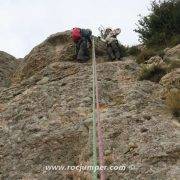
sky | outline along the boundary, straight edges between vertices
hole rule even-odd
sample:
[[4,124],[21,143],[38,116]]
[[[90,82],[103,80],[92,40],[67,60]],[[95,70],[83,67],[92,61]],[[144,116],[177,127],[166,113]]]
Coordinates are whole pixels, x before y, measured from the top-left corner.
[[122,44],[127,45],[134,45],[138,44],[138,34],[133,31],[136,27],[136,24],[139,18],[139,14],[143,15],[147,15],[149,13],[148,9],[150,6],[150,0],[0,0],[0,50],[8,53],[18,58],[22,58],[30,52],[32,48],[39,44],[43,41],[50,35],[54,33],[72,29],[73,27],[88,28],[92,29],[94,35],[99,35],[98,28],[101,24],[105,27],[111,27],[115,28],[120,27],[122,31],[118,38]]

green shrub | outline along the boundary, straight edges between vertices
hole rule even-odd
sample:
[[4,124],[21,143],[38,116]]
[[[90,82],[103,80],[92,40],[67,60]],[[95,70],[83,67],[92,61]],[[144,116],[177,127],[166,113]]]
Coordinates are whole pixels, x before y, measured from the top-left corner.
[[151,66],[151,67],[147,65],[143,65],[140,72],[138,79],[139,80],[149,80],[153,82],[159,82],[162,77],[166,74],[166,69],[163,68],[159,66]]
[[153,50],[149,49],[145,49],[140,52],[140,53],[137,57],[136,62],[140,64],[140,63],[144,63],[146,61],[151,58],[151,57],[156,55],[156,52]]
[[133,47],[129,47],[127,51],[128,55],[137,56],[139,53],[140,55],[141,50],[136,46],[131,46]]
[[170,41],[170,46],[174,46],[178,44],[180,44],[180,34],[178,35],[176,35],[172,36],[171,40]]
[[179,43],[180,41],[180,37],[179,39],[180,33],[180,1],[178,0],[162,0],[164,1],[158,0],[160,1],[153,1],[151,5],[151,11],[149,15],[144,17],[141,17],[139,21],[138,22],[138,26],[135,30],[139,35],[141,41],[148,47],[157,47],[161,46],[162,47],[166,47],[171,45],[173,46]]
[[165,54],[164,49],[163,50],[159,50],[157,51],[157,55],[161,57],[162,58],[163,58]]
[[127,49],[124,45],[120,44],[119,43],[119,48],[121,53],[121,57],[123,57],[127,56]]

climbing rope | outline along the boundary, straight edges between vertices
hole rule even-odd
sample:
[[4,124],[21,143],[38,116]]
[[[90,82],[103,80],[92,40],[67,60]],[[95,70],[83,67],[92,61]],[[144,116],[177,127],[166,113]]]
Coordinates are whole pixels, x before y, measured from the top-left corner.
[[95,57],[94,41],[94,37],[92,40],[92,54],[93,64],[92,62],[93,70],[93,168],[94,166],[93,171],[93,180],[97,180],[97,171],[95,169],[97,166],[97,144],[96,129],[96,112],[95,97],[95,59],[94,61]]
[[[103,135],[103,131],[101,125],[100,117],[99,104],[99,98],[98,85],[97,74],[96,63],[95,48],[94,37],[92,40],[92,47],[93,71],[93,166],[96,167],[97,167],[97,150],[96,152],[97,142],[96,131],[97,129],[98,139],[99,157],[99,163],[100,167],[103,167],[104,165],[104,146]],[[100,170],[100,180],[105,180],[105,174],[104,170]],[[93,174],[93,180],[96,180],[97,178],[97,171],[94,171]],[[96,125],[97,122],[97,127]]]

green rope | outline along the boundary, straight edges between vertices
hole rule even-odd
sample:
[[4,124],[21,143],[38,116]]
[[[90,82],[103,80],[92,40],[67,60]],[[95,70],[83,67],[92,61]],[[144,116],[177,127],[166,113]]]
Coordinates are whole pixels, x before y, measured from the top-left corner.
[[97,167],[97,142],[96,127],[96,112],[95,91],[96,90],[95,87],[95,53],[94,38],[92,40],[92,58],[93,64],[92,62],[93,70],[93,168],[94,166],[93,171],[93,180],[97,180],[97,170],[94,169]]

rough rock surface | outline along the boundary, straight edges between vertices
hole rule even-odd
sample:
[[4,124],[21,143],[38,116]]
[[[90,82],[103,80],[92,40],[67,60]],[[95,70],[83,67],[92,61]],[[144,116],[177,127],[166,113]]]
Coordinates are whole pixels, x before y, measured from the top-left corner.
[[[49,37],[42,43],[34,48],[24,59],[22,66],[16,72],[13,79],[14,84],[18,83],[25,79],[30,77],[41,70],[45,67],[51,63],[61,61],[74,61],[74,56],[75,48],[71,38],[70,37],[70,31],[64,31],[66,32],[61,32],[54,34]],[[96,39],[97,45],[96,52],[97,50],[97,55],[101,55],[101,56],[105,54],[105,44],[101,42]]]
[[165,54],[164,59],[171,60],[176,60],[174,59],[179,60],[180,60],[180,44],[178,44],[178,45],[172,48],[167,48],[169,49],[165,50]]
[[180,89],[180,68],[176,69],[173,71],[167,74],[162,78],[160,83],[166,88],[168,89],[172,88],[176,88]]
[[74,59],[68,55],[72,55],[73,47],[70,36],[70,31],[65,31],[67,32],[57,33],[47,38],[44,42],[37,46],[25,57],[22,65],[20,69],[17,70],[15,74],[13,79],[14,83],[17,83],[24,79],[25,79],[33,75],[37,72],[43,69],[44,67],[53,62],[65,60],[69,60]]
[[171,72],[167,74],[161,79],[160,83],[165,87],[164,90],[164,98],[166,99],[167,103],[167,104],[172,111],[178,116],[180,116],[180,68],[177,68]]
[[160,56],[154,56],[150,58],[147,62],[147,64],[148,68],[153,69],[154,67],[158,67],[162,69],[167,69],[167,65]]
[[147,64],[150,64],[155,63],[159,64],[163,62],[163,59],[159,56],[154,56],[150,58],[147,62]]
[[18,62],[15,58],[15,57],[12,56],[2,51],[0,51],[0,87],[9,86],[11,83],[10,78],[16,69],[19,63]]
[[[91,180],[91,172],[47,171],[44,169],[46,165],[91,165],[92,157],[92,69],[91,62],[87,63],[67,62],[60,58],[65,55],[61,52],[58,57],[53,52],[55,51],[51,45],[45,50],[40,51],[36,48],[25,58],[25,62],[16,74],[22,81],[8,88],[3,88],[0,92],[0,179],[5,180],[30,180],[64,180],[68,179],[79,180]],[[107,166],[113,165],[115,166],[126,165],[127,169],[124,171],[111,171],[107,172],[107,179],[113,180],[126,179],[179,179],[180,148],[179,139],[180,134],[179,127],[175,122],[176,120],[167,109],[164,100],[161,99],[161,94],[163,90],[163,86],[159,84],[148,81],[138,81],[137,78],[139,67],[134,60],[125,57],[124,61],[99,63],[97,67],[100,98],[100,109],[105,141],[105,158]],[[50,51],[50,59],[43,58],[46,51]],[[34,63],[33,57],[36,57],[38,67],[29,65]],[[134,165],[135,169],[131,170],[129,165]],[[59,35],[53,41],[59,41]],[[96,60],[102,62],[101,57]],[[69,51],[62,51],[65,53]]]
[[168,48],[165,50],[165,54],[163,60],[164,58],[164,61],[168,64],[168,68],[169,70],[173,70],[179,68],[180,68],[180,44],[172,48]]
[[150,58],[147,62],[147,64],[153,64],[157,66],[161,66],[162,63],[162,65],[166,64],[164,63],[162,58],[159,56],[154,56]]

